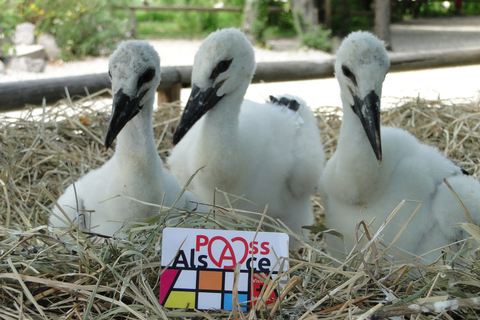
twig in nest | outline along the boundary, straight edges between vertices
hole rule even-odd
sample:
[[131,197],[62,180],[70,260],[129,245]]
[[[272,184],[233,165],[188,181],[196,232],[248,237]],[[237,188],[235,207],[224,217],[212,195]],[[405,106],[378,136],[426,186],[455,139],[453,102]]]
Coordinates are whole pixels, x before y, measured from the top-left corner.
[[371,320],[388,318],[395,316],[407,316],[412,314],[425,313],[441,313],[447,311],[451,311],[468,308],[480,308],[480,297],[475,298],[441,301],[418,304],[413,304],[406,306],[393,307],[387,308],[389,307],[382,308],[373,313],[370,318]]
[[355,305],[359,303],[374,297],[374,295],[369,295],[367,296],[362,296],[357,298],[353,300],[350,300],[346,302],[342,303],[321,311],[317,312],[317,314],[328,314],[334,311],[340,310],[344,305],[349,304]]
[[281,293],[279,298],[275,301],[275,303],[270,312],[270,316],[274,318],[275,313],[278,309],[280,305],[280,303],[286,296],[289,292],[293,290],[296,285],[301,281],[300,277],[296,276],[293,276],[287,283]]

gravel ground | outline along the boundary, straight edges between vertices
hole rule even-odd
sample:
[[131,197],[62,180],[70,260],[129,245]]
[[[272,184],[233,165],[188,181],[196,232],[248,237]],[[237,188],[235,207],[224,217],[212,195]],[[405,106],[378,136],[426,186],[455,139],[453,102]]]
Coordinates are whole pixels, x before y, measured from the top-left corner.
[[[396,97],[421,96],[427,98],[457,98],[478,99],[480,87],[478,76],[480,72],[480,65],[471,66],[435,69],[387,74],[383,95],[388,105],[388,97]],[[456,17],[448,18],[418,19],[391,25],[393,51],[420,51],[447,48],[458,48],[480,46],[480,17]],[[339,90],[335,79],[302,81],[251,85],[247,93],[247,98],[258,101],[265,100],[269,94],[281,94],[286,92],[298,95],[307,101],[312,107],[318,107],[324,105],[339,105]],[[106,72],[108,68],[108,57],[98,57],[75,62],[54,62],[47,65],[44,73],[37,74],[7,70],[7,75],[0,75],[0,83],[35,79]],[[298,48],[298,44],[291,40],[278,40],[271,43],[273,50],[255,48],[257,62],[270,61],[321,60],[330,57],[326,52]],[[160,54],[162,66],[191,65],[195,54],[202,40],[182,40],[164,39],[150,41]],[[182,90],[182,100],[187,101],[189,90]]]
[[397,24],[391,25],[392,37],[392,47],[396,51],[433,50],[455,48],[476,47],[480,46],[480,17],[452,17],[448,18],[438,18],[418,19],[407,21]]

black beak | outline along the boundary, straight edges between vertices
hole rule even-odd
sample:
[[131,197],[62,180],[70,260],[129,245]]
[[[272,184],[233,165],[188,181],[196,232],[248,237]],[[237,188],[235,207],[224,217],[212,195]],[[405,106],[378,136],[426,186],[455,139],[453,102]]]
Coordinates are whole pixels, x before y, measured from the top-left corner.
[[354,96],[354,104],[352,107],[353,110],[360,119],[366,134],[377,159],[380,165],[382,161],[382,150],[381,146],[380,123],[380,99],[376,93],[373,90],[362,100],[355,95]]
[[209,110],[213,108],[222,98],[224,96],[217,96],[217,92],[223,83],[223,81],[214,86],[209,88],[201,92],[199,86],[193,85],[190,96],[179,123],[173,137],[173,144],[176,145],[202,116]]
[[132,99],[128,96],[124,94],[121,88],[114,96],[113,100],[112,113],[109,124],[105,140],[105,146],[107,150],[108,150],[118,134],[129,121],[139,113],[143,106],[140,105],[140,102],[146,92],[139,96]]

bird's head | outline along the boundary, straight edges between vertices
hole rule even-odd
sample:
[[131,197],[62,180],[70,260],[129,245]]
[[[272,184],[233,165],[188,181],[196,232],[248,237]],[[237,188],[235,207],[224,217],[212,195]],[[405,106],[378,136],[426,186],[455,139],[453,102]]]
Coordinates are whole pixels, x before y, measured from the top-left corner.
[[229,28],[216,31],[212,33],[204,40],[195,56],[194,64],[192,74],[192,91],[179,124],[175,133],[173,143],[177,144],[194,124],[209,110],[213,108],[224,97],[236,92],[243,96],[253,76],[256,67],[254,53],[252,46],[243,33],[234,28]]
[[362,124],[377,159],[380,163],[382,159],[382,154],[380,130],[380,99],[382,92],[382,85],[386,75],[390,66],[390,61],[383,42],[371,33],[361,31],[352,33],[343,41],[337,53],[335,67],[335,75],[339,83],[341,91],[342,99],[358,117]]
[[148,42],[134,40],[122,42],[109,59],[109,74],[112,84],[113,98],[112,113],[105,141],[105,148],[109,148],[118,134],[128,122],[138,114],[154,97],[161,78],[160,59],[157,52]]

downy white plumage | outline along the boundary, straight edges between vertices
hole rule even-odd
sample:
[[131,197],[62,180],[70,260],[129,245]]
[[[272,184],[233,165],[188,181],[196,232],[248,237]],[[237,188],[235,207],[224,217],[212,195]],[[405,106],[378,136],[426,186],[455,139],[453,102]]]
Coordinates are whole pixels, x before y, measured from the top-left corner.
[[[356,32],[349,35],[338,50],[335,71],[341,90],[341,98],[343,106],[343,118],[336,152],[326,165],[321,181],[320,194],[326,210],[326,222],[328,227],[339,231],[343,234],[347,251],[351,250],[355,243],[355,227],[362,220],[369,222],[374,220],[372,230],[376,230],[403,200],[421,201],[422,205],[395,245],[414,254],[423,254],[462,238],[462,231],[453,228],[457,222],[467,221],[465,214],[451,192],[443,182],[444,177],[449,181],[477,222],[480,215],[480,184],[474,179],[464,174],[461,168],[445,157],[435,148],[421,143],[410,134],[401,129],[380,126],[380,100],[384,78],[388,71],[390,63],[383,42],[370,33],[364,32]],[[417,206],[419,202],[406,202],[383,231],[383,238],[389,243],[395,238]],[[344,245],[338,237],[328,235],[326,240],[330,248],[344,252]],[[428,254],[429,260],[438,256],[440,252]]]
[[[112,114],[104,145],[109,148],[118,134],[116,150],[112,158],[100,168],[90,172],[75,183],[76,194],[72,184],[58,200],[58,204],[63,208],[74,223],[80,222],[79,228],[92,232],[110,236],[117,232],[122,226],[141,221],[160,212],[159,208],[118,196],[125,196],[149,203],[172,206],[183,190],[172,175],[163,167],[163,163],[157,152],[153,134],[152,117],[155,94],[161,78],[160,59],[153,47],[144,41],[127,41],[120,44],[109,60],[109,72],[112,82],[112,89],[114,93]],[[69,226],[67,220],[56,206],[50,219],[50,224],[55,227]],[[196,206],[189,200],[199,200],[187,192],[181,197],[175,206],[179,208],[192,209]]]
[[201,45],[195,57],[192,78],[192,92],[174,136],[174,149],[168,160],[172,172],[182,184],[202,167],[190,186],[203,200],[211,203],[215,199],[216,204],[227,205],[221,192],[215,192],[215,188],[246,199],[236,199],[234,207],[261,213],[268,203],[267,215],[280,219],[295,232],[300,232],[301,226],[313,224],[311,197],[316,191],[325,160],[320,134],[315,118],[310,110],[301,100],[287,96],[282,99],[272,98],[272,102],[260,104],[243,99],[255,71],[254,51],[250,43],[240,31],[232,28],[216,31],[208,36]]

